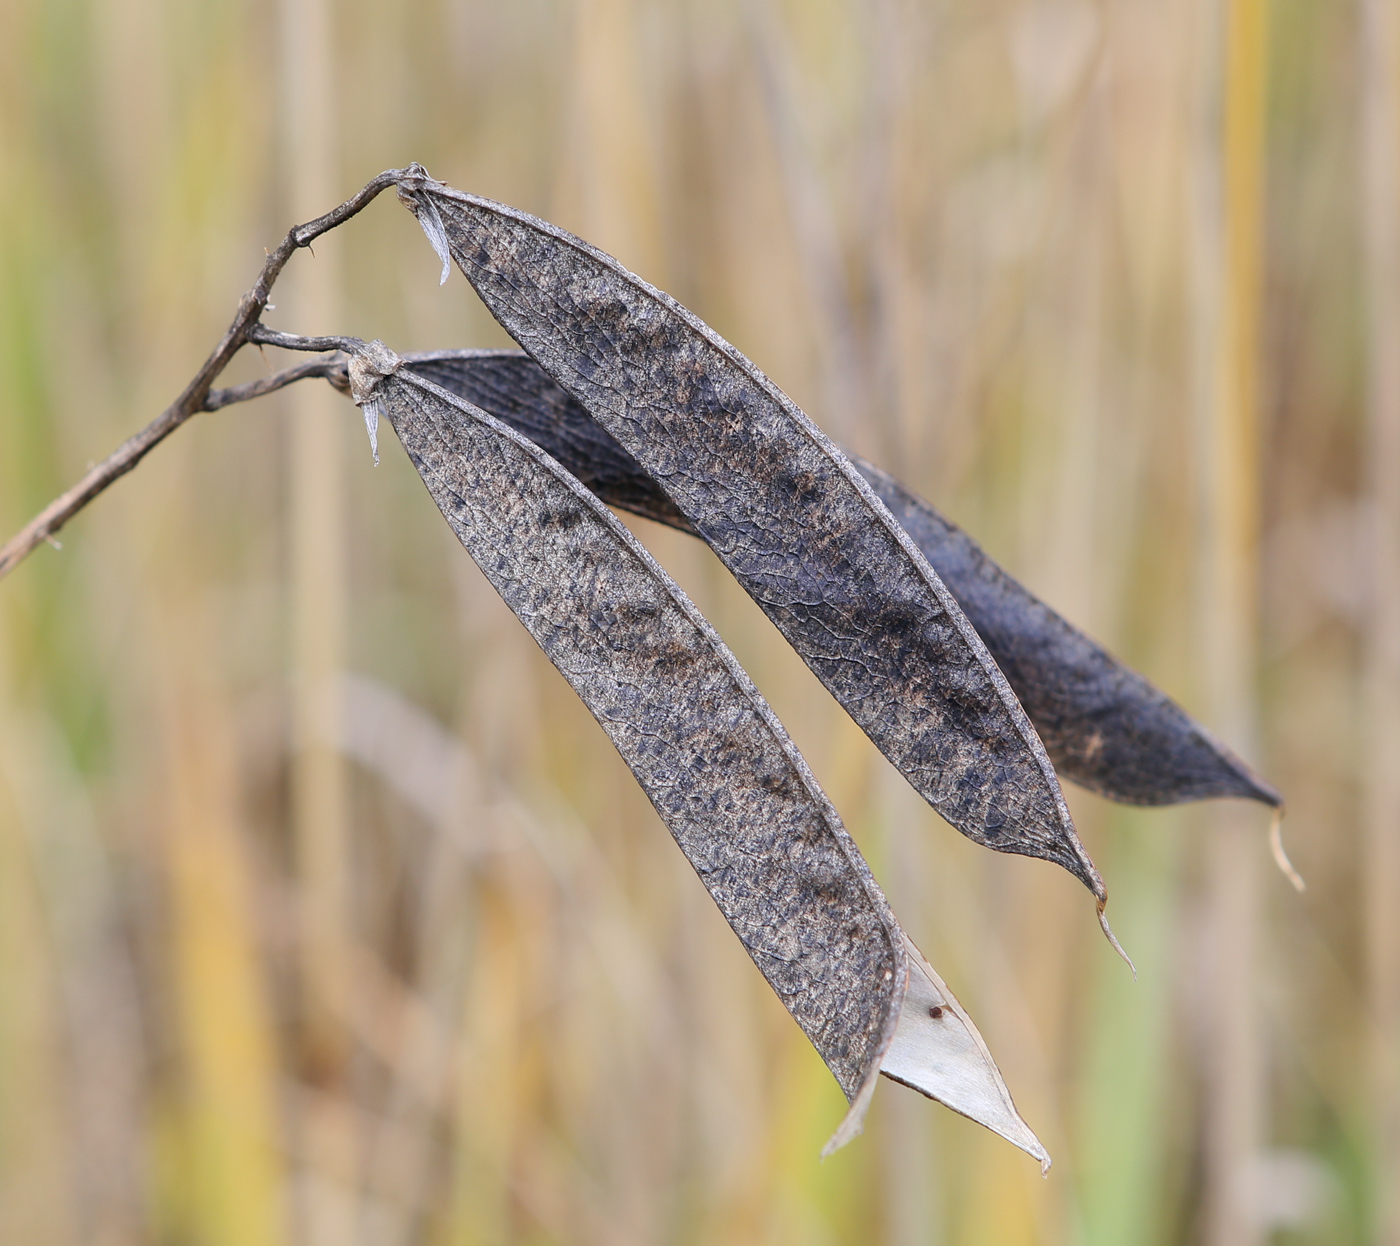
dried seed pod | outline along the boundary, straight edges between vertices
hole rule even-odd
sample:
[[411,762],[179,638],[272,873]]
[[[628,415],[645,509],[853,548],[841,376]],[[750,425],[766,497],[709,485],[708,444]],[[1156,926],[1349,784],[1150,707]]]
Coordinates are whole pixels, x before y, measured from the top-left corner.
[[856,1134],[880,1069],[984,1124],[1048,1165],[1048,1156],[1018,1114],[976,1028],[903,934],[869,869],[784,730],[727,648],[676,585],[598,499],[534,443],[484,412],[407,371],[382,343],[355,344],[348,368],[352,397],[388,418],[435,501],[473,559],[606,731],[755,963],[826,1062],[853,1106],[831,1143],[837,1146]]
[[[1166,805],[1209,798],[1238,797],[1281,805],[1279,794],[1166,695],[1063,618],[1003,570],[965,532],[879,467],[851,454],[852,462],[928,559],[981,637],[1034,725],[1059,775],[1110,799],[1134,805]],[[638,463],[532,360],[520,351],[468,350],[405,355],[406,366],[520,430],[556,458],[607,503],[694,534],[695,529]]]
[[572,397],[564,392],[529,356],[518,350],[466,350],[403,354],[404,366],[515,428],[553,456],[606,503],[695,535],[695,529],[661,488],[619,444]]
[[942,816],[963,833],[988,847],[1053,860],[1081,878],[1103,906],[1107,890],[1076,835],[1050,760],[1010,687],[942,581],[851,463],[761,371],[683,307],[580,239],[514,209],[445,187],[416,168],[400,182],[399,196],[418,216],[435,247],[445,237],[453,257],[503,328],[652,476],[856,722]]
[[1172,700],[1033,595],[995,563],[974,540],[880,468],[856,458],[856,465],[911,537],[924,550],[977,629],[1033,722],[1059,773],[1107,798],[1134,805],[1165,805],[1218,797],[1246,798],[1281,807],[1281,796]]

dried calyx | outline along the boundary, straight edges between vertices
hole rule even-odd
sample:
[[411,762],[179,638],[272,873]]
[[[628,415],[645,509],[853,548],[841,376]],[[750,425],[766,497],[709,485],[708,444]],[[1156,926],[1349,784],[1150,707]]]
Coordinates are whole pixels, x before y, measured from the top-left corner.
[[381,410],[375,394],[381,380],[396,373],[402,361],[380,340],[374,340],[350,356],[347,368],[351,398],[361,408],[370,442],[375,466],[379,464],[378,443],[378,426]]

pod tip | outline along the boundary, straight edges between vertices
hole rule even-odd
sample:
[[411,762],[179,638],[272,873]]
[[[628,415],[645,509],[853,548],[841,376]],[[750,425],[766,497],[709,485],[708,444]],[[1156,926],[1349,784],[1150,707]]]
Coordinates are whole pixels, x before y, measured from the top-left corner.
[[1134,964],[1115,936],[1106,917],[1106,898],[1099,901],[1097,908],[1097,916],[1102,930],[1112,947],[1128,966],[1133,974],[1134,981],[1137,981],[1137,972]]
[[1299,894],[1306,892],[1306,882],[1293,865],[1286,852],[1282,839],[1281,828],[1284,812],[1284,808],[1281,804],[1275,807],[1271,823],[1269,835],[1270,848],[1275,864]]

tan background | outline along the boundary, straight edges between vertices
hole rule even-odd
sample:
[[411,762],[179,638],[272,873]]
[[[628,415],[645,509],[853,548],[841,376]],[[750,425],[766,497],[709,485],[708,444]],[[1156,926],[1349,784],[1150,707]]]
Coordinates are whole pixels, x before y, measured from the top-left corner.
[[[1227,737],[1288,795],[1290,851],[1311,887],[1297,897],[1268,862],[1262,809],[1127,810],[1069,791],[1138,982],[1099,938],[1089,897],[1059,870],[976,850],[908,792],[703,549],[675,533],[634,525],[726,637],[793,733],[917,939],[982,1027],[1024,1114],[1056,1158],[1051,1175],[980,1128],[896,1086],[881,1087],[864,1137],[824,1164],[816,1154],[844,1107],[837,1088],[738,947],[605,739],[457,547],[392,439],[376,471],[354,408],[320,389],[199,417],[0,586],[0,1241],[17,1243],[790,1243],[1103,1244],[1400,1241],[1382,1227],[1398,1150],[1384,1138],[1400,1035],[1396,482],[1400,482],[1400,193],[1395,0],[530,0],[485,2],[6,0],[0,7],[0,525],[8,532],[171,399],[216,340],[272,243],[385,168],[419,159],[440,179],[526,208],[581,234],[681,299],[759,364],[826,429],[895,472],[974,533],[1005,566]],[[461,277],[437,288],[437,259],[389,195],[292,265],[267,320],[281,329],[379,336],[400,350],[505,344]],[[247,380],[269,366],[250,350],[228,376]]]

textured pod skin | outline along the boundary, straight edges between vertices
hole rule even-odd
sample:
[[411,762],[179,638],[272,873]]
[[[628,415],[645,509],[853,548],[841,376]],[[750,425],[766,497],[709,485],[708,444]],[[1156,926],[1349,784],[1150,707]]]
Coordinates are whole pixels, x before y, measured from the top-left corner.
[[422,173],[400,182],[400,198],[415,211],[431,239],[445,238],[453,257],[503,328],[653,477],[860,727],[947,821],[979,844],[1054,861],[1079,877],[1103,904],[1106,889],[1074,832],[1052,765],[1015,695],[947,588],[849,461],[757,368],[684,308],[581,240],[517,210],[442,186]]
[[[939,574],[988,648],[1035,727],[1059,775],[1105,797],[1127,804],[1154,806],[1225,797],[1254,799],[1277,807],[1282,797],[1166,695],[1060,616],[996,564],[970,536],[880,468],[852,454],[851,460]],[[500,418],[544,448],[607,503],[695,535],[695,529],[639,464],[531,359],[518,351],[457,351],[405,356],[405,366]]]
[[685,596],[603,504],[528,439],[405,371],[380,378],[366,395],[391,423],[432,496],[467,551],[608,734],[756,965],[821,1055],[850,1100],[874,1077],[893,1035],[908,975],[902,934],[866,864],[776,718],[722,642]]
[[1283,798],[1172,700],[1029,592],[992,560],[973,539],[880,468],[856,458],[856,465],[947,583],[993,655],[1032,721],[1060,775],[1108,798],[1132,805],[1157,806],[1220,797],[1249,798],[1279,808]]

